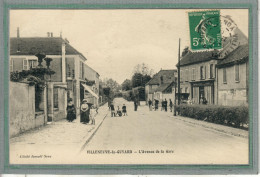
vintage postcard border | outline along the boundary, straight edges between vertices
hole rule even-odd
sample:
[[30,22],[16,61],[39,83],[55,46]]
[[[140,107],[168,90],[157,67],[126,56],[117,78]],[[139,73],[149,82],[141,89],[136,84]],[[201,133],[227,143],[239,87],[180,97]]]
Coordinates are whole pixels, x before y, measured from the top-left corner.
[[[23,3],[14,3],[4,2],[3,11],[4,26],[3,27],[4,31],[3,35],[4,49],[3,64],[1,68],[4,73],[2,79],[4,84],[0,86],[4,99],[4,107],[1,105],[1,113],[4,113],[4,124],[0,124],[4,129],[4,135],[1,139],[1,143],[4,142],[4,151],[0,152],[3,154],[1,161],[4,160],[4,173],[46,173],[71,174],[75,173],[82,174],[86,173],[91,174],[136,174],[140,173],[147,174],[219,174],[256,173],[257,169],[257,137],[258,129],[257,112],[258,108],[257,95],[258,90],[257,87],[257,75],[252,73],[257,73],[257,39],[256,24],[257,26],[256,4],[253,0],[250,4],[242,3],[234,3],[235,1],[231,1],[233,3],[229,3],[217,4],[203,4],[198,1],[198,3],[188,3],[192,1],[184,1],[188,4],[180,4],[170,0],[168,3],[156,2],[153,4],[149,1],[138,4],[122,4],[118,2],[96,4],[92,3],[64,4],[60,4],[50,3],[50,1],[40,4],[27,3],[23,1]],[[250,114],[249,145],[249,165],[144,165],[65,165],[9,165],[9,128],[8,120],[9,108],[9,92],[9,62],[8,58],[9,34],[9,10],[12,9],[177,9],[175,8],[190,9],[203,8],[207,9],[228,8],[245,8],[249,9],[249,67],[250,88],[249,105]]]

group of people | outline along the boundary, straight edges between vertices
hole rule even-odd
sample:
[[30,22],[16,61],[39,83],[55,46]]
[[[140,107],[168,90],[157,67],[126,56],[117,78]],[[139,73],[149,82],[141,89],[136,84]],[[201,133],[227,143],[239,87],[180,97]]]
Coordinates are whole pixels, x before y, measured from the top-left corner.
[[115,110],[115,107],[112,101],[109,106],[109,110],[111,111],[111,117],[114,117],[119,116],[119,117],[123,116],[127,116],[127,109],[125,104],[124,103],[121,110],[119,105],[118,107],[117,105],[117,110]]
[[[95,117],[98,112],[98,109],[94,107],[94,105],[90,103],[85,99],[83,99],[80,108],[80,122],[84,124],[90,124],[95,125]],[[76,111],[75,107],[71,98],[68,100],[67,111],[67,118],[68,122],[73,122],[76,118]]]
[[[151,112],[154,108],[155,111],[157,111],[159,107],[159,100],[154,99],[154,100],[153,102],[150,98],[148,102],[149,108],[149,109]],[[165,100],[162,100],[161,103],[161,111],[166,111],[167,113],[168,107],[168,102],[165,98]],[[173,103],[171,99],[169,99],[169,103],[170,111],[172,112],[173,107]]]

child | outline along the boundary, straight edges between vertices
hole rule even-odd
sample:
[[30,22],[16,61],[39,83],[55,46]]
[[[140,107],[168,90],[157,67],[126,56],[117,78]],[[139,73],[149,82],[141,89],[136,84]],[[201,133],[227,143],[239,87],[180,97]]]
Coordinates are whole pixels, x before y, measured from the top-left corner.
[[125,104],[123,104],[122,109],[123,115],[126,116],[127,116],[127,112]]
[[92,104],[90,111],[90,118],[92,121],[92,125],[95,125],[95,117],[97,113],[97,112],[93,105]]
[[117,115],[121,117],[122,115],[122,111],[121,111],[119,106],[118,105]]

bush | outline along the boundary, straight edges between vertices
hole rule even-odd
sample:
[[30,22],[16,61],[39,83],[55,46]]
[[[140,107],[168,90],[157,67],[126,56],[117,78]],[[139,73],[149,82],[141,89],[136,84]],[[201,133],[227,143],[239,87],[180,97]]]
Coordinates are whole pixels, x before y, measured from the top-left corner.
[[219,124],[223,124],[236,127],[243,127],[244,125],[248,125],[249,121],[248,108],[247,106],[228,106],[208,105],[192,105],[182,104],[176,106],[176,110],[179,114],[180,115],[186,117],[194,118],[198,120],[203,120]]

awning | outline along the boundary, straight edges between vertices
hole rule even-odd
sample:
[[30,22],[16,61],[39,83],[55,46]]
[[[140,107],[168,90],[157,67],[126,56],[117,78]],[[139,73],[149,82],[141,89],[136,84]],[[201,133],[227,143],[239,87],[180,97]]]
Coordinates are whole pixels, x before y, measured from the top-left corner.
[[92,91],[90,87],[84,84],[81,85],[83,86],[85,90],[87,90],[90,94],[98,99],[99,97],[97,94]]

